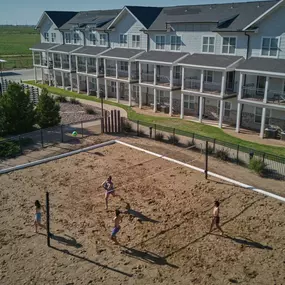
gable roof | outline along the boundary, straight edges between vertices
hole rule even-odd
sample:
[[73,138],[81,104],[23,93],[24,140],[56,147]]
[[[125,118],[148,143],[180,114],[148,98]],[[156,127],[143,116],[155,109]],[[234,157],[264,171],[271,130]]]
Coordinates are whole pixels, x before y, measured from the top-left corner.
[[105,29],[114,18],[118,15],[121,10],[115,9],[117,10],[102,10],[86,11],[82,11],[76,14],[76,16],[71,19],[67,22],[61,27],[61,30],[69,30],[73,28],[75,26],[79,28],[84,28],[89,25],[97,29]]
[[211,23],[216,25],[215,31],[241,31],[248,25],[269,9],[278,3],[280,0],[274,0],[270,1],[264,1],[244,2],[236,3],[192,5],[184,6],[168,7],[164,8],[148,30],[161,30],[165,31],[167,28],[167,24],[180,23]]

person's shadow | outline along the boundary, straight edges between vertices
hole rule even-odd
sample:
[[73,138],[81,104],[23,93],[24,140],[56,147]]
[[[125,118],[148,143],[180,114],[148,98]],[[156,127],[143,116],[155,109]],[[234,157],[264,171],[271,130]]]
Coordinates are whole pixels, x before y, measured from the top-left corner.
[[[81,248],[82,246],[82,244],[78,243],[75,238],[72,237],[68,235],[64,234],[64,236],[61,236],[50,233],[50,235],[49,233],[50,239],[57,241],[58,243],[77,248]],[[40,233],[38,234],[45,236],[46,236],[46,234]]]
[[159,221],[157,221],[146,216],[141,213],[141,212],[131,209],[131,207],[129,203],[126,203],[126,211],[123,213],[130,215],[130,219],[132,220],[133,218],[137,218],[140,223],[144,222],[159,223]]

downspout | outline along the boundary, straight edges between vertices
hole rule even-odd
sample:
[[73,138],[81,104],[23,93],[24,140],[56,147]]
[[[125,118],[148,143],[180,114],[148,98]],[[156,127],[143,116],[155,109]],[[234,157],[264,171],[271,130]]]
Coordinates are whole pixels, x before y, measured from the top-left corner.
[[110,40],[110,31],[106,30],[104,30],[104,33],[107,34],[108,49],[109,48],[111,47]]

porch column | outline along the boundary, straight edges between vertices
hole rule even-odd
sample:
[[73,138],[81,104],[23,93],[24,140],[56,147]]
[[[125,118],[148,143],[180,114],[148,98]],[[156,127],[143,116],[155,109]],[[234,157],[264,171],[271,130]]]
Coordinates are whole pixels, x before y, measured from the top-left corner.
[[131,108],[132,104],[132,88],[130,87],[132,87],[129,83],[129,91],[128,89],[129,93],[128,91],[129,95],[129,99],[128,97],[129,101],[129,105]]
[[154,110],[152,111],[157,112],[157,91],[155,87],[154,90]]
[[173,66],[171,66],[170,69],[170,88],[173,88]]
[[139,84],[141,84],[142,80],[142,69],[141,62],[139,62]]
[[269,76],[266,76],[265,89],[264,95],[264,99],[263,102],[266,103],[267,103],[268,94],[269,80]]
[[107,64],[106,59],[104,59],[104,77],[106,77],[106,71],[107,65],[106,66],[106,62]]
[[220,100],[220,106],[219,121],[219,128],[222,128],[223,122],[224,105],[224,100]]
[[139,108],[142,109],[142,88],[139,84]]
[[77,74],[77,93],[80,93],[80,81],[79,74]]
[[239,85],[238,96],[238,100],[241,100],[242,99],[243,87],[244,74],[242,73],[240,73]]
[[131,82],[131,62],[128,62],[128,82]]
[[33,63],[33,67],[35,64],[35,56],[34,51],[32,51]]
[[41,65],[42,67],[42,52],[39,52],[40,67]]
[[60,58],[61,70],[63,67],[63,63],[62,54],[60,54]]
[[89,78],[87,75],[86,77],[86,83],[87,91],[87,95],[90,95],[89,80]]
[[73,55],[69,54],[69,69],[71,72],[72,68],[72,56]]
[[105,86],[105,100],[108,100],[108,88],[107,81],[105,78],[104,82]]
[[48,69],[48,74],[49,86],[51,86],[51,71],[52,70]]
[[243,104],[239,103],[237,105],[237,111],[236,126],[236,132],[239,133],[240,131],[240,125],[241,113],[242,105]]
[[52,53],[52,67],[54,68],[55,64],[54,61],[55,63],[54,57],[54,53]]
[[43,68],[41,68],[41,72],[42,80],[42,84],[44,84],[44,72]]
[[100,59],[96,58],[96,75],[99,76],[99,60]]
[[37,69],[38,68],[34,67],[34,77],[36,83],[37,81]]
[[120,93],[119,86],[119,82],[116,82],[116,91],[117,103],[121,102],[120,101]]
[[73,77],[71,72],[70,74],[70,80],[71,92],[73,92]]
[[89,58],[85,57],[85,61],[86,73],[88,73],[88,59]]
[[63,89],[65,89],[65,77],[63,72],[61,72],[62,84]]
[[116,69],[116,79],[118,79],[118,63],[117,59],[115,63]]
[[204,82],[204,71],[202,68],[200,76],[200,92],[202,93],[203,92]]
[[96,78],[96,82],[97,94],[97,98],[100,98],[100,82],[99,78]]
[[223,72],[222,75],[221,90],[221,97],[224,97],[226,88],[226,72]]
[[173,102],[173,91],[170,91],[170,95],[169,100],[170,98],[169,104],[170,102],[169,107],[169,115],[172,116]]
[[184,119],[184,94],[182,91],[181,96],[181,105],[180,118],[183,119]]
[[200,100],[199,107],[199,122],[202,123],[203,115],[203,98],[201,95],[199,99]]
[[186,68],[182,67],[182,79],[181,86],[181,90],[184,90],[185,84],[185,78],[184,80],[185,74],[185,69]]
[[154,65],[154,85],[157,85],[157,65]]
[[56,72],[54,69],[53,73],[54,81],[54,86],[57,87],[57,81],[56,76]]
[[265,106],[262,110],[262,116],[261,125],[260,134],[260,138],[262,138],[263,140],[264,136],[265,125],[266,117],[266,110]]
[[78,56],[74,57],[76,58],[76,72],[78,72]]

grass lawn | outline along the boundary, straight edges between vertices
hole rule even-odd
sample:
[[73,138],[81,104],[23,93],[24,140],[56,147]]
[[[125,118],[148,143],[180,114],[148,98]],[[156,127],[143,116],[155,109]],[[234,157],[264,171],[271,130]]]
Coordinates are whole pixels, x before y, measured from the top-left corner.
[[40,37],[39,32],[32,27],[18,26],[0,26],[0,58],[8,61],[4,65],[4,69],[23,68],[32,67],[32,53],[29,49],[35,44],[40,42]]
[[[211,126],[194,122],[182,120],[177,118],[162,117],[158,117],[140,114],[136,113],[132,108],[112,101],[108,101],[104,100],[104,103],[107,104],[120,107],[128,112],[128,119],[134,120],[138,120],[142,122],[150,123],[178,129],[184,131],[189,132],[219,140],[230,143],[236,144],[262,152],[273,154],[279,156],[285,156],[285,148],[281,147],[277,147],[259,144],[237,138],[225,133],[223,130],[216,127]],[[86,95],[68,91],[53,87],[47,85],[37,84],[33,81],[26,81],[26,83],[31,84],[37,86],[41,88],[47,88],[50,93],[60,95],[93,101],[100,102],[100,99]]]

